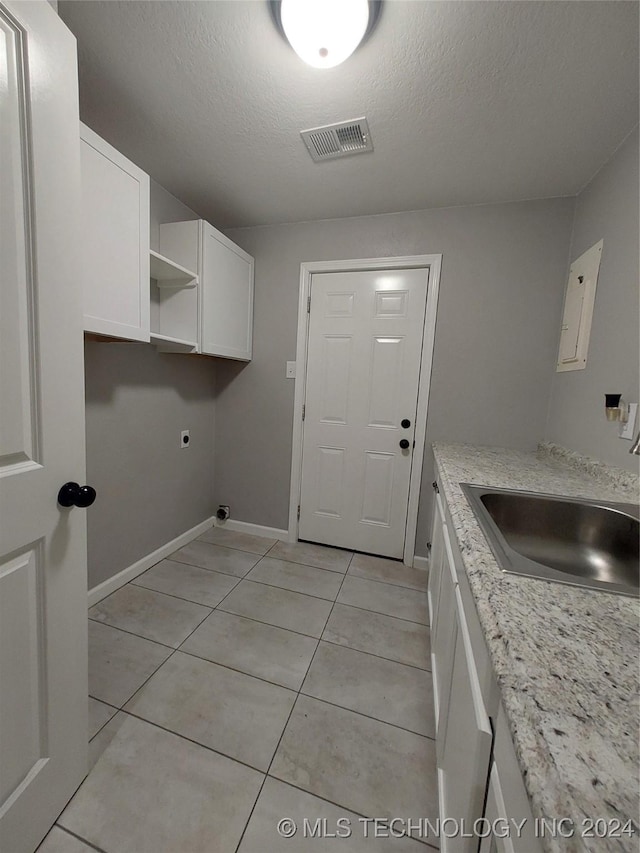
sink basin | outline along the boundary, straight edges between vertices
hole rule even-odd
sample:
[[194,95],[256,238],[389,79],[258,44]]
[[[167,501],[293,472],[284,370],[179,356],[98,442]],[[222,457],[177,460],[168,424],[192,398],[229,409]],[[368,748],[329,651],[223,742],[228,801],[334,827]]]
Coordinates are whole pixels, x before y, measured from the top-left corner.
[[640,508],[636,505],[594,501],[521,491],[513,491],[461,483],[462,488],[503,571],[627,595],[638,595],[640,572]]

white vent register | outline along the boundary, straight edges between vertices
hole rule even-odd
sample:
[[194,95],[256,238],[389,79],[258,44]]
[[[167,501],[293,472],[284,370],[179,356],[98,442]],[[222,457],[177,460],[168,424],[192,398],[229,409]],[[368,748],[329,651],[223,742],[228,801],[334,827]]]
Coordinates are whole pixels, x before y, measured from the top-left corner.
[[307,130],[301,132],[301,136],[312,158],[316,162],[362,153],[374,150],[367,121],[365,117]]
[[603,241],[600,241],[571,264],[565,299],[556,372],[584,369],[586,366],[589,341]]

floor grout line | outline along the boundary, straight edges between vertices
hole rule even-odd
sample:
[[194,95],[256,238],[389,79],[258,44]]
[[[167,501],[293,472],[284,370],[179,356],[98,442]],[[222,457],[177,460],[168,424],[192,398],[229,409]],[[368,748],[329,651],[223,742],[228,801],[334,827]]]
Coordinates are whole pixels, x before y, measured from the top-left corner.
[[[375,820],[377,817],[367,815],[352,808],[348,808],[342,804],[338,803],[323,796],[312,792],[292,782],[268,773],[266,778],[274,780],[295,790],[317,799],[337,808],[342,809],[349,813],[366,820]],[[409,835],[405,833],[397,838],[406,838],[423,844],[434,851],[438,851],[439,849],[418,837]]]
[[184,734],[171,729],[166,726],[152,720],[147,719],[139,714],[123,708],[119,712],[132,718],[154,727],[194,745],[206,750],[245,767],[266,777],[266,771],[248,763],[248,762],[231,755],[209,745],[196,740]]
[[93,850],[98,851],[98,853],[107,853],[104,849],[96,845],[92,842],[75,832],[61,825],[56,822],[54,825],[64,832],[75,838]]
[[[190,603],[198,604],[213,610],[217,607],[217,605],[205,604],[200,601],[196,601],[192,598],[186,598],[175,593],[170,593],[152,588],[136,582],[133,580],[128,583],[139,588],[154,592],[159,592],[162,594],[180,601],[184,601]],[[238,583],[236,583],[230,592],[244,579],[240,578],[237,578]],[[229,575],[224,575],[224,577],[233,577]],[[224,598],[229,593],[225,593],[223,597]]]
[[367,654],[382,660],[401,664],[413,668],[422,672],[431,672],[431,670],[396,658],[391,658],[360,648],[333,641],[324,637],[320,637],[321,641],[341,648],[345,648]]
[[[395,583],[392,581],[375,578],[362,574],[357,574],[354,572],[349,574],[349,578],[357,580],[368,581],[386,586],[390,586],[396,589],[400,589],[427,594],[427,588],[422,589],[418,587],[404,585],[399,583]],[[415,570],[419,572],[424,570]]]
[[284,628],[280,625],[276,625],[270,622],[266,622],[257,618],[248,616],[244,614],[228,610],[226,610],[219,606],[215,609],[230,615],[241,616],[239,617],[250,619],[260,624],[267,625],[271,627],[280,628],[291,632],[299,636],[309,637],[312,639],[318,640],[322,637],[309,634],[305,634],[290,628]]
[[[302,592],[278,585],[256,580],[247,576],[241,580],[244,581],[262,586],[265,586],[270,588],[292,593],[296,595],[300,595],[315,599],[316,600],[328,602],[334,602],[335,598],[328,598],[316,595],[306,592]],[[341,589],[342,584],[340,586]]]
[[[247,575],[243,580],[258,584],[272,588],[307,596],[319,600],[332,602],[336,600],[331,597],[327,597],[314,594],[315,593],[304,592],[277,584],[255,579]],[[318,571],[324,571],[326,570],[318,569]],[[294,564],[298,566],[303,564]],[[314,567],[305,567],[309,569]],[[332,573],[333,575],[337,575],[337,573]]]
[[335,576],[341,576],[347,573],[337,569],[331,569],[325,566],[312,565],[308,563],[297,561],[283,557],[271,557],[268,551],[251,570],[252,571],[257,567],[262,560],[267,559],[277,562],[284,563],[295,566],[299,566],[320,571]]
[[170,650],[175,652],[176,648],[167,644],[123,628],[104,621],[89,617],[89,621],[97,624],[105,626],[113,630],[117,630],[129,635],[146,641]]
[[309,698],[330,706],[356,714],[366,719],[386,725],[390,726],[401,731],[421,737],[435,742],[435,736],[431,736],[405,727],[395,723],[372,716],[356,709],[333,702],[322,697],[311,694],[300,690],[298,695]]
[[[175,651],[180,653],[225,669],[244,676],[255,679],[265,684],[295,693],[299,693],[299,688],[284,685],[278,682],[272,681],[264,677],[246,671],[207,657],[180,648]],[[308,637],[312,640],[316,640],[316,638]]]
[[373,610],[372,608],[354,604],[344,601],[340,601],[336,599],[336,603],[343,606],[351,607],[355,609],[361,610],[390,618],[395,619],[422,627],[429,627],[428,623],[420,622],[396,615],[377,610]]
[[[237,852],[241,844],[265,784],[281,743],[298,702],[302,688],[315,659],[316,654],[321,640],[320,636],[317,641],[315,650],[310,660],[296,697],[286,721],[273,753],[263,781],[252,809],[248,817],[234,853],[238,853]],[[334,601],[321,634],[324,633],[327,624],[335,605]],[[338,596],[344,582],[346,571],[337,594]]]
[[[248,573],[260,562],[260,558],[250,567],[249,567],[244,575],[239,575],[229,572],[227,572],[220,568],[215,568],[204,566],[184,560],[172,560],[168,557],[167,557],[152,566],[136,577],[140,577],[147,572],[159,565],[159,563],[168,560],[179,565],[183,565],[188,566],[206,571],[224,575],[224,576],[231,577],[241,580],[245,578]],[[127,582],[129,583],[134,583],[135,578]],[[249,552],[241,552],[245,554]]]
[[[207,534],[203,534],[199,537],[197,537],[189,542],[187,545],[193,542],[200,542],[206,544],[229,549],[230,550],[236,550],[247,554],[251,554],[254,556],[258,556],[261,558],[265,556],[277,542],[277,540],[275,541],[273,546],[269,546],[266,552],[261,553],[230,545],[208,540],[203,538]],[[223,529],[225,528],[216,528],[210,529]],[[165,559],[171,559],[169,557]]]

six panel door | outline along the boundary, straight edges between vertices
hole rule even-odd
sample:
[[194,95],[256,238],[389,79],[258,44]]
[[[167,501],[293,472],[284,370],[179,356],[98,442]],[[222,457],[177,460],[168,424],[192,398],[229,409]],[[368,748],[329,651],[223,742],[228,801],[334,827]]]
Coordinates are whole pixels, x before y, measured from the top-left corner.
[[80,264],[80,169],[78,149],[78,98],[75,39],[47,2],[0,2],[0,250],[0,638],[0,850],[10,853],[32,853],[85,775],[87,766],[87,604],[85,510],[60,508],[55,500],[60,486],[70,479],[84,484],[85,454],[82,307]]
[[403,557],[428,278],[428,269],[364,271],[314,274],[312,278],[308,347],[299,532],[298,538],[394,558]]

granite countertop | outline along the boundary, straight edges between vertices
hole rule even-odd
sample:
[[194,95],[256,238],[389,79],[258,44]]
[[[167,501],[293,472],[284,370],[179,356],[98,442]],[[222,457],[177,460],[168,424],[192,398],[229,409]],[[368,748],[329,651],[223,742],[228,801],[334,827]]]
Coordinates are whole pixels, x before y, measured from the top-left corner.
[[579,838],[584,818],[632,820],[637,825],[639,810],[639,702],[640,605],[637,599],[502,573],[460,487],[459,482],[621,502],[638,502],[638,478],[549,445],[540,445],[538,452],[435,443],[433,449],[439,472],[439,486],[447,503],[499,687],[534,818],[571,818],[577,828],[575,838],[540,839],[546,851],[638,851],[638,837]]

